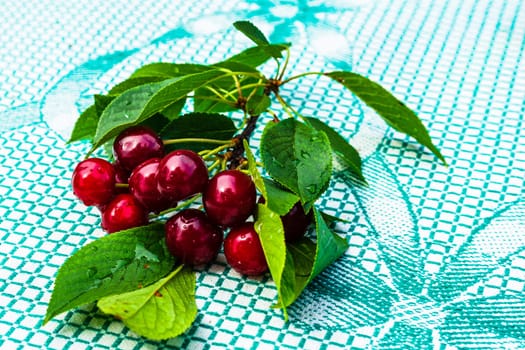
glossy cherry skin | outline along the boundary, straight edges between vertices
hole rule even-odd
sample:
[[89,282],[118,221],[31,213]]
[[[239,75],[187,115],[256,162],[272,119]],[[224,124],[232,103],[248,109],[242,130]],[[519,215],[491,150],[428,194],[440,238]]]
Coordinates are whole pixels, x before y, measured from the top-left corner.
[[159,165],[157,177],[157,184],[159,192],[163,195],[175,201],[180,201],[192,195],[203,191],[208,181],[208,171],[206,165],[201,157],[196,153],[190,150],[181,150],[172,151],[162,159]]
[[[115,161],[112,164],[115,171],[115,176],[116,184],[128,184],[130,173],[130,172],[122,167],[119,163]],[[129,189],[125,187],[119,187],[117,186],[115,190],[116,193],[129,193]]]
[[157,178],[158,169],[161,159],[159,158],[152,158],[140,164],[134,169],[129,178],[129,192],[149,211],[159,213],[166,209],[176,206],[176,202],[164,196],[158,191]]
[[251,177],[238,170],[226,170],[217,174],[212,178],[203,194],[203,202],[205,210],[211,221],[220,226],[227,227],[231,227],[243,223],[254,211],[256,203],[256,189]]
[[309,226],[312,222],[313,216],[313,212],[311,211],[307,214],[305,213],[303,208],[300,202],[297,202],[287,214],[281,217],[281,222],[282,220],[285,236],[285,242],[291,243],[299,241],[305,234]]
[[142,226],[148,223],[148,218],[146,209],[137,201],[133,195],[129,194],[119,194],[103,209],[102,216],[102,228],[109,233],[115,232],[135,227]]
[[179,259],[182,263],[190,265],[200,265],[209,263],[215,259],[220,249],[223,239],[223,232],[216,226],[211,223],[204,212],[196,209],[186,209],[181,211],[167,221],[165,226],[166,234],[166,241],[168,248],[172,255]]
[[[313,219],[313,212],[311,211],[307,214],[305,213],[303,208],[300,202],[297,202],[290,210],[286,215],[280,216],[284,231],[285,236],[285,240],[287,243],[291,243],[299,241],[305,234]],[[258,203],[264,204],[266,202],[264,197],[259,197]]]
[[73,192],[85,205],[89,206],[94,205],[98,206],[106,204],[111,200],[115,193],[115,171],[111,163],[103,159],[97,158],[89,158],[79,163],[73,172],[72,177],[72,184]]
[[232,228],[224,241],[224,254],[229,265],[236,271],[244,275],[253,276],[261,275],[268,271],[268,266],[260,240],[254,228],[254,222],[246,222],[241,225]]
[[131,172],[137,166],[146,160],[153,158],[161,158],[164,154],[164,148],[162,140],[159,137],[154,131],[147,127],[141,126],[134,126],[125,130],[120,134],[116,138],[113,145],[113,153],[116,160],[123,168]]
[[112,164],[114,168],[115,172],[115,175],[116,183],[127,184],[129,179],[130,173],[131,172],[125,169],[124,169],[120,163],[116,161],[115,160]]

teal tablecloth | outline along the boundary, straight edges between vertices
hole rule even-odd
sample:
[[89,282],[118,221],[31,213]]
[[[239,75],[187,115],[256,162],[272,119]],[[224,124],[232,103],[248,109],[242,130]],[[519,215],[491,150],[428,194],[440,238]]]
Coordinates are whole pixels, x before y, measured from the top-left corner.
[[[356,348],[525,348],[525,9],[521,1],[281,1],[91,1],[0,1],[0,349],[79,349],[228,348],[279,349]],[[41,326],[57,269],[72,252],[103,234],[96,209],[86,209],[73,197],[70,187],[70,172],[86,151],[86,144],[65,145],[65,140],[80,110],[89,104],[94,93],[103,92],[147,61],[212,62],[249,45],[230,25],[237,19],[251,19],[274,41],[293,41],[293,71],[350,69],[376,80],[417,111],[451,166],[445,167],[412,140],[386,127],[372,111],[324,80],[314,81],[314,87],[294,87],[285,91],[306,114],[321,117],[343,133],[362,153],[369,187],[357,186],[344,176],[337,177],[320,203],[326,211],[348,219],[336,229],[350,241],[348,253],[314,281],[289,311],[290,321],[285,324],[279,311],[270,308],[276,297],[275,286],[268,279],[245,279],[228,268],[223,257],[197,279],[197,301],[200,311],[194,324],[182,337],[159,343],[145,340],[90,305],[67,313]]]

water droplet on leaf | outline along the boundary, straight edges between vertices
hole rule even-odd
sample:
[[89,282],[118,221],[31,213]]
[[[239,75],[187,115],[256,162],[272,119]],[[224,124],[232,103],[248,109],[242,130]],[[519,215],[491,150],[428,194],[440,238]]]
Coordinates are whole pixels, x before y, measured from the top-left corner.
[[300,154],[301,158],[305,159],[309,159],[311,156],[311,154],[307,151],[305,150],[301,150]]
[[125,260],[120,259],[122,260],[117,260],[115,266],[111,269],[112,273],[116,273],[119,270],[126,266],[129,263]]
[[306,190],[312,194],[317,194],[318,190],[318,186],[313,184],[311,185],[306,186]]
[[274,163],[274,165],[275,165],[282,168],[284,167],[284,164],[275,157],[272,157],[272,163]]
[[322,142],[322,140],[321,136],[318,135],[320,134],[316,134],[314,135],[310,138],[310,142],[315,143]]
[[97,269],[95,267],[91,267],[87,269],[87,274],[88,278],[90,278],[94,277],[97,273]]

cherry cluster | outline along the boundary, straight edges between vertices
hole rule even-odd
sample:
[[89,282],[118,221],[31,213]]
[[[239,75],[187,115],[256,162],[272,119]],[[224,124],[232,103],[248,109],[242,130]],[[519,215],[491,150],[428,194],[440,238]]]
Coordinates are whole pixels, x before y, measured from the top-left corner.
[[[96,206],[101,211],[101,225],[104,230],[111,233],[148,224],[151,215],[166,213],[173,209],[176,213],[168,218],[165,224],[166,241],[169,252],[184,264],[193,265],[207,264],[215,259],[223,244],[226,261],[239,273],[247,275],[261,275],[269,269],[257,232],[254,228],[254,222],[248,219],[254,215],[257,201],[256,187],[250,176],[238,169],[226,169],[216,172],[211,178],[205,160],[193,150],[179,149],[166,154],[163,140],[152,130],[143,126],[135,126],[125,130],[114,140],[113,153],[115,161],[111,163],[101,158],[88,158],[77,165],[72,176],[73,193],[87,206]],[[311,214],[306,214],[298,201],[288,214],[281,217],[287,242],[297,241],[303,236],[312,220]],[[177,204],[194,196],[202,196],[202,210],[183,205],[179,210]],[[258,203],[264,203],[265,199],[261,196]]]

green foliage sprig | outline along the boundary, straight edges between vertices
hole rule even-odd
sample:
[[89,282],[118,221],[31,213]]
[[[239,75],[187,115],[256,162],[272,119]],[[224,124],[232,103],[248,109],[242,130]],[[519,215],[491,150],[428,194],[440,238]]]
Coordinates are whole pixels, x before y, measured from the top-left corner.
[[[355,95],[374,110],[391,127],[414,138],[445,164],[445,159],[433,143],[425,126],[413,111],[377,83],[352,71],[308,72],[292,76],[286,76],[290,55],[290,43],[271,44],[258,28],[248,21],[238,21],[233,26],[253,41],[255,45],[223,61],[208,65],[188,63],[155,63],[145,65],[103,95],[95,95],[93,104],[82,113],[76,123],[69,142],[87,140],[91,145],[88,155],[101,147],[109,145],[120,132],[134,125],[146,125],[153,129],[163,138],[168,149],[186,148],[198,152],[208,163],[211,172],[227,169],[241,169],[251,175],[259,192],[267,201],[258,205],[255,224],[278,295],[276,303],[287,319],[286,307],[292,304],[313,279],[347,250],[349,244],[331,229],[328,221],[334,218],[324,215],[315,204],[328,188],[333,172],[332,163],[336,157],[359,179],[364,180],[359,152],[324,121],[312,116],[305,116],[291,106],[281,92],[282,86],[308,75],[318,75],[332,80]],[[190,268],[181,266],[167,251],[162,222],[164,212],[149,225],[119,232],[94,241],[73,254],[59,270],[54,289],[44,322],[65,311],[83,304],[97,301],[100,309],[121,319],[135,332],[152,339],[165,339],[179,335],[190,326],[197,313],[195,298],[195,274]],[[314,217],[313,237],[304,237],[298,242],[286,244],[280,216],[285,215],[299,201]],[[249,141],[262,115],[268,115],[260,143],[260,164],[249,148]],[[276,64],[275,74],[268,78],[258,68],[271,60]],[[243,118],[241,126],[237,128],[229,112],[242,112]],[[174,210],[191,204],[196,198],[191,198]],[[186,106],[191,112],[182,114]]]

